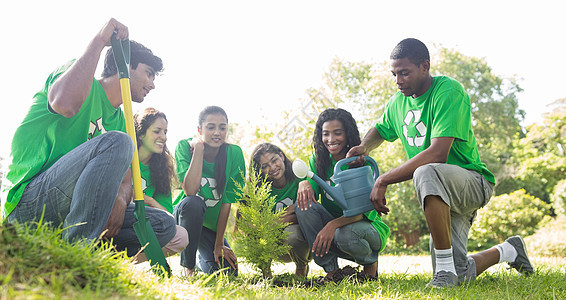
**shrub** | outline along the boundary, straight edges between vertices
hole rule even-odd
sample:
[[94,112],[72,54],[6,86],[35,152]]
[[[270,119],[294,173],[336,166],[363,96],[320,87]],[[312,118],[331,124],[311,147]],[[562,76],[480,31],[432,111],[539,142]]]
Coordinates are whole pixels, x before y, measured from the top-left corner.
[[509,236],[516,235],[529,236],[535,232],[539,224],[550,210],[550,206],[539,199],[529,195],[523,190],[519,190],[512,193],[493,197],[489,203],[483,208],[479,210],[476,218],[470,232],[470,237],[468,245],[470,250],[483,250],[504,241]]
[[560,215],[566,215],[566,180],[560,180],[554,188],[554,190],[550,198],[551,198],[551,203],[554,210],[555,214]]
[[528,247],[529,255],[552,257],[566,257],[566,241],[562,238],[556,238],[566,236],[566,216],[560,215],[555,217],[541,228],[537,232],[531,236],[526,238],[525,241]]
[[245,261],[261,272],[264,277],[272,277],[271,268],[272,261],[287,253],[290,246],[285,243],[286,239],[286,232],[283,231],[287,224],[278,222],[285,210],[281,210],[273,213],[272,208],[275,203],[275,197],[270,195],[271,187],[271,183],[266,182],[266,179],[260,179],[256,172],[250,172],[249,176],[244,185],[245,186],[237,186],[240,191],[238,195],[242,202],[239,209],[239,217],[236,222],[237,228],[234,233],[234,239],[238,245],[238,256],[243,257]]

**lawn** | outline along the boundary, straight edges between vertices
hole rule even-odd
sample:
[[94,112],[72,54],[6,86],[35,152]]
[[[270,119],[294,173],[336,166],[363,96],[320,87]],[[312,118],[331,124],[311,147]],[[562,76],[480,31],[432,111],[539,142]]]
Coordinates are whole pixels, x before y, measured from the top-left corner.
[[[507,270],[505,264],[498,265],[482,275],[474,282],[455,288],[440,290],[428,289],[424,286],[431,278],[430,258],[426,255],[414,256],[388,254],[380,257],[379,266],[380,277],[378,281],[360,282],[352,278],[335,284],[318,285],[314,282],[318,276],[324,275],[321,269],[312,262],[308,280],[301,280],[292,276],[292,264],[274,266],[275,278],[263,279],[245,263],[240,263],[240,276],[236,278],[200,275],[190,279],[182,276],[178,263],[178,255],[169,259],[175,276],[162,280],[147,270],[148,264],[133,265],[122,254],[113,252],[105,246],[97,247],[90,245],[70,245],[59,240],[60,231],[50,230],[43,226],[38,229],[0,227],[0,299],[103,299],[330,299],[566,299],[566,260],[564,242],[557,238],[566,236],[566,221],[562,218],[549,223],[534,235],[526,239],[537,272],[529,277],[523,277],[514,270]],[[340,261],[342,267],[350,262]]]

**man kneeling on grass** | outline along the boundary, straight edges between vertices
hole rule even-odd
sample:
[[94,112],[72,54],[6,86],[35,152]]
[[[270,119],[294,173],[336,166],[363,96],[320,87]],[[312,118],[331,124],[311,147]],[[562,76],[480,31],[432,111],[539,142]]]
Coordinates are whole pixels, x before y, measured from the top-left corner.
[[467,257],[467,244],[469,231],[478,209],[486,205],[491,197],[495,181],[494,176],[480,160],[475,137],[472,128],[470,99],[460,83],[446,76],[433,76],[429,73],[430,61],[428,49],[421,41],[409,38],[400,42],[391,53],[391,70],[399,90],[387,104],[383,115],[374,128],[370,129],[359,146],[355,146],[348,152],[347,157],[365,155],[385,141],[401,140],[409,160],[383,174],[376,180],[370,198],[376,210],[381,214],[389,213],[385,196],[388,185],[413,179],[419,201],[423,209],[431,235],[431,248],[434,276],[428,286],[438,288],[456,286],[463,282],[470,281],[491,266],[501,262],[508,262],[513,268],[526,275],[534,272],[521,237],[515,236],[492,248]]
[[[12,160],[6,177],[8,194],[3,213],[4,219],[11,223],[33,223],[41,220],[54,226],[64,226],[63,237],[71,242],[84,239],[90,242],[96,241],[101,237],[112,240],[119,250],[126,249],[131,257],[142,248],[133,227],[136,220],[132,198],[132,179],[130,167],[134,151],[134,143],[126,133],[124,114],[121,109],[122,101],[119,79],[112,50],[108,50],[101,79],[95,79],[94,75],[102,51],[108,46],[115,31],[117,38],[128,39],[128,28],[112,18],[94,37],[81,57],[59,68],[49,76],[43,89],[35,94],[33,103],[28,113],[16,131],[12,141],[11,154]],[[132,101],[140,103],[154,87],[155,75],[163,69],[162,60],[142,45],[131,40],[131,56],[130,75]],[[165,253],[170,254],[179,252],[187,246],[187,231],[176,227],[173,216],[159,209],[147,207],[146,214]],[[145,256],[140,254],[137,261],[145,260]]]

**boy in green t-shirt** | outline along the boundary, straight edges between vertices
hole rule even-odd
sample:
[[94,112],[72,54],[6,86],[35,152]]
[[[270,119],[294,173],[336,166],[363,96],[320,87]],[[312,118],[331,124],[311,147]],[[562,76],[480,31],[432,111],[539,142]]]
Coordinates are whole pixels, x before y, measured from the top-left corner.
[[388,185],[412,179],[431,234],[431,253],[433,260],[434,277],[428,286],[439,288],[455,286],[463,282],[471,280],[491,266],[499,262],[507,262],[514,268],[527,275],[533,272],[522,237],[515,236],[492,248],[467,257],[467,246],[468,234],[477,210],[487,204],[491,196],[495,182],[494,176],[480,160],[471,122],[471,106],[469,97],[459,82],[449,77],[432,77],[429,72],[430,60],[428,49],[421,41],[409,38],[400,42],[391,53],[391,68],[399,91],[388,101],[384,114],[374,127],[370,129],[359,146],[354,147],[348,152],[347,157],[365,155],[385,141],[400,139],[409,159],[403,164],[383,174],[376,180],[370,198],[378,213],[387,214],[385,193]]
[[[32,223],[43,218],[43,222],[64,226],[63,236],[71,242],[85,237],[89,241],[96,241],[106,229],[104,238],[113,238],[117,247],[128,248],[128,255],[135,255],[141,248],[132,226],[136,220],[133,214],[131,174],[129,170],[134,149],[132,139],[125,133],[125,119],[120,107],[122,100],[118,75],[111,49],[107,52],[102,79],[93,79],[102,49],[109,45],[112,34],[116,31],[118,39],[128,39],[128,28],[114,19],[110,19],[90,43],[82,56],[58,69],[50,75],[41,91],[35,94],[33,103],[28,113],[16,131],[12,141],[11,154],[12,161],[8,168],[6,188],[8,194],[3,213],[6,222]],[[133,101],[142,102],[149,91],[153,89],[155,74],[162,70],[162,60],[141,44],[131,41],[131,92]],[[176,233],[174,218],[163,222],[163,211],[148,209],[146,213],[152,223],[161,246],[165,246]]]

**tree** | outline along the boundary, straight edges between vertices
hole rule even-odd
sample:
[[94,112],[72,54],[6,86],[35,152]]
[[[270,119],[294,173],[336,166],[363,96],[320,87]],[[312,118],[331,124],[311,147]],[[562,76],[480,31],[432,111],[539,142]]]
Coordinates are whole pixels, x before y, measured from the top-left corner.
[[275,203],[275,197],[270,195],[271,187],[271,183],[267,183],[266,178],[262,180],[255,171],[250,173],[243,186],[238,186],[239,191],[238,196],[242,201],[239,207],[240,216],[237,220],[237,228],[234,232],[234,236],[235,240],[238,244],[238,254],[254,267],[260,271],[264,277],[272,277],[271,266],[273,261],[287,253],[290,247],[286,242],[286,233],[284,229],[288,224],[279,222],[284,210],[273,212],[272,208]]
[[558,112],[546,115],[541,124],[534,124],[528,127],[526,136],[514,144],[512,160],[515,173],[505,184],[506,190],[512,190],[524,188],[528,194],[532,195],[548,203],[550,202],[550,196],[559,181],[566,179],[566,112],[558,111]]

